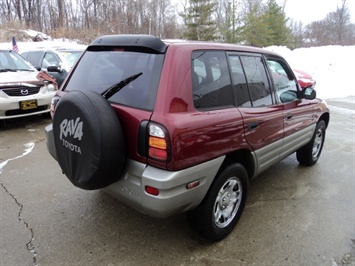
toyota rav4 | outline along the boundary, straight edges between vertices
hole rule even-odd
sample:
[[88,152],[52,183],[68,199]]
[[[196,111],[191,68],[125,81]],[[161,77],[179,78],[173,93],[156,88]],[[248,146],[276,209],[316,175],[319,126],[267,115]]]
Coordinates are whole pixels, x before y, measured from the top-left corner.
[[280,55],[261,49],[236,45],[202,42],[162,40],[149,35],[111,35],[97,38],[88,47],[52,101],[52,123],[45,128],[48,152],[57,160],[63,172],[75,186],[87,190],[102,189],[132,207],[150,216],[163,218],[186,211],[189,224],[203,237],[212,241],[220,241],[233,230],[241,215],[246,202],[249,180],[294,152],[300,164],[314,165],[320,157],[329,120],[329,110],[325,102],[317,98],[314,88],[301,89],[295,76],[288,64]]

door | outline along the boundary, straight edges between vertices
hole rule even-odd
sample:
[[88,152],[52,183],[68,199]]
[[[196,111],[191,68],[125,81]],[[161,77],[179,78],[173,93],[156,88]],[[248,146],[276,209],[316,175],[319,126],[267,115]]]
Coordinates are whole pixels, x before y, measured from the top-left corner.
[[245,136],[248,143],[253,148],[257,164],[256,170],[256,174],[260,173],[279,160],[282,147],[283,137],[283,122],[284,116],[282,107],[276,104],[271,92],[271,88],[268,75],[265,66],[264,61],[261,55],[247,54],[241,54],[229,53],[228,55],[230,66],[233,84],[236,96],[236,101],[243,118]]
[[297,79],[288,65],[282,58],[267,58],[267,64],[272,77],[275,89],[275,98],[279,105],[283,109],[284,123],[284,140],[281,157],[285,157],[299,148],[309,141],[313,134],[315,127],[316,120],[311,109],[314,108],[310,101],[299,97],[300,93]]

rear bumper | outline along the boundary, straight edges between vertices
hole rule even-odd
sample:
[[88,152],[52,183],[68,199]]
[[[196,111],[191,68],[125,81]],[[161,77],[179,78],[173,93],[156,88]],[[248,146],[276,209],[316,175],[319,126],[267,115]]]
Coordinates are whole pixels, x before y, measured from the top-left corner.
[[46,143],[47,149],[51,156],[56,160],[57,160],[56,150],[55,148],[53,132],[53,126],[54,125],[50,124],[45,127],[45,131]]
[[[195,207],[200,204],[207,192],[225,157],[218,158],[183,170],[172,172],[160,169],[134,161],[128,160],[125,173],[118,181],[106,188],[104,190],[121,201],[138,210],[153,217],[162,218],[170,216],[174,214],[184,212]],[[145,186],[150,186],[159,189],[159,195],[155,196],[149,194],[145,192]],[[199,186],[188,190],[186,185],[194,181],[200,181]]]
[[[224,160],[224,156],[206,162],[186,169],[178,171],[168,171],[160,169],[135,161],[128,159],[125,167],[124,172],[118,181],[103,189],[106,192],[128,205],[152,217],[163,218],[179,213],[184,212],[199,205],[205,196],[218,171]],[[54,143],[52,125],[48,125],[45,129],[47,149],[53,158],[57,159]],[[150,186],[159,190],[159,195],[155,196],[149,194],[145,192],[145,186]],[[191,189],[187,189],[187,184],[194,181],[199,181],[199,185]]]

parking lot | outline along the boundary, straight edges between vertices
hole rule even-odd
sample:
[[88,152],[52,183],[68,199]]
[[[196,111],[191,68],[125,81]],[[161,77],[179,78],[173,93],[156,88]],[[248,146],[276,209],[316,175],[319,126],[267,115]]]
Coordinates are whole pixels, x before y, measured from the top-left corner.
[[161,220],[151,218],[128,207],[103,192],[81,190],[73,186],[62,173],[58,165],[46,151],[44,128],[50,121],[49,117],[38,116],[0,122],[0,266],[36,265],[249,265],[355,265],[355,97],[348,98],[327,100],[331,110],[331,117],[321,158],[314,167],[304,167],[299,165],[294,154],[266,171],[251,182],[247,204],[241,219],[231,235],[221,242],[211,244],[199,238],[188,226],[184,214]]

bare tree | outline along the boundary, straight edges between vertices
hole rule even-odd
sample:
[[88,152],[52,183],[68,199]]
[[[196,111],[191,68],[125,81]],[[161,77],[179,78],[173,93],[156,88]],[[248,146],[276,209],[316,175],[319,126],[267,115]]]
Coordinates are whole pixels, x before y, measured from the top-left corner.
[[350,23],[350,14],[347,5],[346,0],[342,0],[342,4],[340,7],[338,6],[335,12],[330,12],[324,20],[313,22],[306,26],[304,38],[307,40],[306,45],[309,46],[332,45],[351,45],[355,44],[355,40],[354,31],[355,25]]
[[346,38],[347,32],[347,26],[350,22],[350,15],[349,11],[347,7],[347,0],[342,0],[342,5],[337,7],[336,11],[333,13],[331,13],[327,16],[332,16],[334,17],[333,21],[335,22],[335,32],[337,36],[337,38],[342,44],[344,41],[345,36]]

